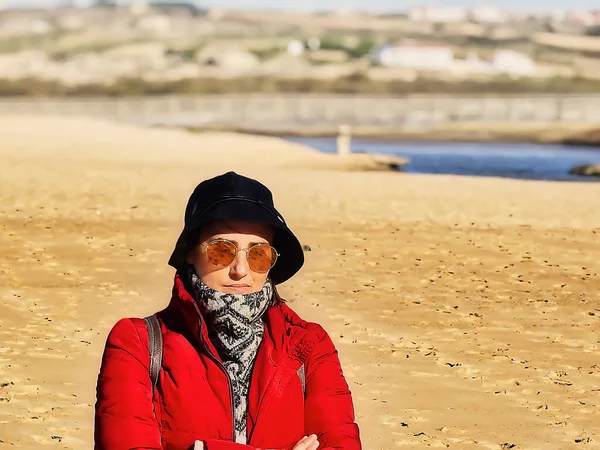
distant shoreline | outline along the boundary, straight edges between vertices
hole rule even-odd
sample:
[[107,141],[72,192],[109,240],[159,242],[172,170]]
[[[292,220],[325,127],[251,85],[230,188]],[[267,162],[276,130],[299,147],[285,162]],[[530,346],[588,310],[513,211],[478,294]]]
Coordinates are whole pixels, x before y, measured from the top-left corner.
[[[600,147],[600,124],[586,124],[582,123],[564,124],[548,123],[521,123],[473,123],[449,124],[429,129],[394,129],[379,127],[353,127],[351,133],[352,137],[357,138],[387,141],[451,142],[512,143],[555,144],[571,146]],[[307,127],[303,126],[286,128],[209,126],[205,128],[187,128],[190,132],[217,131],[225,131],[276,137],[303,137],[326,138],[336,137],[338,132],[336,127]]]

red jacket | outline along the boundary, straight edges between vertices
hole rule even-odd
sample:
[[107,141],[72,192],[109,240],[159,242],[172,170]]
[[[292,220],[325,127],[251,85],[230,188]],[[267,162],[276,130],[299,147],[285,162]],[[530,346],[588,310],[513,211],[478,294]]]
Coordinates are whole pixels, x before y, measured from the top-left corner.
[[[208,450],[291,449],[304,435],[317,434],[321,449],[360,450],[361,445],[350,392],[344,377],[334,344],[321,326],[304,321],[284,303],[271,307],[265,315],[265,334],[257,355],[252,377],[248,402],[248,446],[233,443],[233,419],[229,379],[208,336],[206,325],[194,300],[186,290],[180,278],[176,276],[172,299],[168,307],[158,314],[162,326],[164,352],[158,387],[153,398],[149,369],[148,331],[143,319],[123,319],[116,324],[108,337],[98,380],[95,422],[95,450],[159,449],[186,450],[192,448],[196,440],[202,441]],[[298,371],[305,364],[306,390],[304,395]]]

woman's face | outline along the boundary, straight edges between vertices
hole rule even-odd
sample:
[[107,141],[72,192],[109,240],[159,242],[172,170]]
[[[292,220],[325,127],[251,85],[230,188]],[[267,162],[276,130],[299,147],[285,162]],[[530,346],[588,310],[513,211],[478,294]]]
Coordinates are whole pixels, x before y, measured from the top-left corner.
[[[208,260],[205,247],[197,245],[187,258],[188,263],[193,265],[200,280],[209,287],[221,292],[237,294],[246,294],[256,292],[263,288],[269,273],[259,273],[252,270],[248,265],[247,252],[239,250],[233,262],[228,267],[220,267],[215,265]],[[234,242],[240,250],[249,248],[253,245],[259,243],[272,243],[273,237],[273,232],[268,226],[255,223],[229,220],[216,222],[202,229],[200,233],[200,244],[207,244],[216,239],[225,239]]]

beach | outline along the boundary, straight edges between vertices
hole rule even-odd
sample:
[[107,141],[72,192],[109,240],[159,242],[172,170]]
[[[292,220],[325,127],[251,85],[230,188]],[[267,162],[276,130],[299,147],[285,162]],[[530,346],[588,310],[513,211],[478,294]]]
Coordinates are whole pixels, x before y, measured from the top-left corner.
[[145,317],[168,304],[174,272],[166,263],[179,233],[188,196],[200,180],[230,170],[259,179],[272,189],[278,207],[303,244],[311,246],[303,270],[279,290],[301,317],[324,325],[336,344],[351,389],[365,449],[421,448],[562,450],[600,447],[600,257],[600,184],[347,171],[335,158],[277,138],[222,132],[188,133],[182,130],[153,129],[93,120],[8,115],[0,117],[0,248],[0,448],[92,448],[94,390],[103,347],[110,328],[122,317]]

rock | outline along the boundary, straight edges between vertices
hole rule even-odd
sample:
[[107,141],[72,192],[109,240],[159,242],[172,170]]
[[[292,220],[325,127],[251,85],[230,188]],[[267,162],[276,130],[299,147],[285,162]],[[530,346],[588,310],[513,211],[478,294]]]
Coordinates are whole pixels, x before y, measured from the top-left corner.
[[373,154],[375,155],[371,155],[372,160],[376,167],[380,170],[400,170],[404,167],[409,164],[410,161],[407,159],[396,156],[382,155]]
[[336,157],[336,162],[342,170],[359,171],[399,171],[409,163],[407,159],[395,156],[363,153],[354,153],[347,156],[342,156]]
[[600,164],[586,164],[584,165],[580,165],[573,168],[568,172],[573,175],[592,176],[600,177]]

